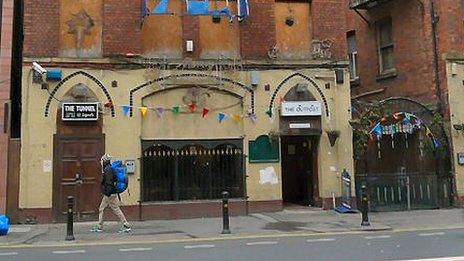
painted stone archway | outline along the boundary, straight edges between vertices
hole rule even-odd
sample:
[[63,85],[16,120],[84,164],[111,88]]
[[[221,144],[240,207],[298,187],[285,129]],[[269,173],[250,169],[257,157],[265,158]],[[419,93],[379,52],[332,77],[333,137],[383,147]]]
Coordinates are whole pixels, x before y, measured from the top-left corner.
[[416,209],[426,209],[451,206],[453,197],[453,181],[450,168],[450,153],[446,135],[439,115],[421,103],[406,97],[393,97],[376,103],[353,101],[353,114],[355,118],[351,123],[354,129],[354,137],[353,142],[355,154],[355,167],[357,191],[359,196],[361,183],[368,186],[372,211],[382,211]]

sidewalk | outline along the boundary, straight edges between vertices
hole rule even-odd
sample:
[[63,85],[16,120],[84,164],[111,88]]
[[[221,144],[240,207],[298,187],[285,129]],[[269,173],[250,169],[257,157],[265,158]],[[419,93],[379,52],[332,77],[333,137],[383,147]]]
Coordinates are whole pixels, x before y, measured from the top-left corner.
[[64,241],[66,234],[66,224],[24,225],[13,225],[9,234],[0,238],[0,246],[27,245],[80,244],[123,242],[161,241],[165,242],[187,240],[216,239],[231,237],[255,237],[287,234],[316,233],[331,233],[355,231],[370,231],[416,229],[431,229],[457,227],[464,227],[464,210],[460,209],[432,210],[403,212],[369,213],[371,227],[361,227],[361,214],[340,214],[334,211],[325,211],[308,207],[307,209],[287,209],[281,212],[252,214],[248,216],[230,217],[230,223],[231,235],[222,235],[222,218],[187,219],[181,220],[156,220],[137,222],[132,222],[133,232],[126,234],[118,234],[119,225],[115,222],[105,223],[105,231],[101,233],[93,233],[89,230],[94,223],[74,223],[74,229],[75,241],[69,242]]

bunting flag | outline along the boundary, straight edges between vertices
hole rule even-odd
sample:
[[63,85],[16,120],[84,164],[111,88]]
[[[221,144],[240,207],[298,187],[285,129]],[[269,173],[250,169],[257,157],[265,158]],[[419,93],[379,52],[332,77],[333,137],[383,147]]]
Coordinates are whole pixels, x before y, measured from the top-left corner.
[[128,116],[128,115],[130,111],[130,107],[128,106],[123,106],[122,108],[124,116]]
[[209,112],[210,110],[209,109],[205,107],[205,108],[202,109],[202,117],[205,118]]
[[145,17],[148,15],[149,15],[150,11],[147,5],[147,0],[141,0],[141,14],[140,27],[142,27],[144,22]]
[[279,104],[281,104],[286,101],[285,100],[283,97],[279,97]]
[[156,107],[155,110],[159,118],[162,118],[165,111],[166,110],[162,107]]
[[104,106],[106,108],[113,108],[114,106],[112,101],[105,103]]
[[140,107],[139,109],[141,113],[142,117],[145,117],[147,113],[148,109],[147,107]]
[[237,123],[241,122],[242,120],[242,115],[235,114],[233,117],[233,120]]
[[272,118],[273,114],[272,109],[268,109],[270,110],[266,111],[266,114],[270,117],[268,118]]
[[253,124],[256,124],[257,120],[257,115],[253,113],[254,114],[250,114],[249,117]]
[[189,106],[190,112],[192,113],[196,111],[196,104],[195,103],[191,103]]
[[180,112],[180,106],[175,106],[173,107],[172,108],[172,112],[175,114],[179,114]]
[[221,112],[219,113],[218,114],[218,119],[219,123],[222,123],[225,119],[226,121],[227,116],[228,115],[222,112]]

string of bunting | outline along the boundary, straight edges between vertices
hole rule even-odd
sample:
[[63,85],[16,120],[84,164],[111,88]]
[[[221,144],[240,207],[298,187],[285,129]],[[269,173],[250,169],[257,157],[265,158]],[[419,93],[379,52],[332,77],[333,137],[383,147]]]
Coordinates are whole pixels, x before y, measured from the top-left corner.
[[394,134],[401,133],[405,134],[406,142],[406,149],[408,146],[408,135],[413,134],[414,131],[424,128],[426,136],[430,138],[433,144],[434,150],[438,149],[441,145],[439,141],[433,134],[429,127],[425,125],[421,119],[414,115],[410,113],[406,112],[398,112],[391,115],[386,115],[370,130],[369,135],[370,139],[372,140],[376,139],[380,150],[380,140],[383,135],[390,135],[392,139],[392,149],[395,145],[394,140]]
[[[104,105],[107,108],[116,107],[120,107],[124,116],[128,116],[132,108],[140,111],[142,117],[146,117],[149,112],[155,112],[159,118],[163,118],[166,111],[171,111],[173,115],[178,115],[181,113],[191,113],[191,114],[199,112],[200,113],[202,118],[207,118],[211,111],[215,111],[218,109],[211,109],[207,107],[203,107],[200,112],[198,111],[198,107],[194,102],[186,106],[184,105],[176,105],[168,108],[161,106],[152,107],[144,106],[138,107],[140,106],[120,105],[115,105],[111,103],[108,103]],[[227,120],[231,119],[237,123],[241,122],[243,119],[248,118],[252,123],[256,123],[258,119],[257,114],[251,113],[244,115],[238,114],[230,115],[226,112],[218,111],[217,115],[217,119],[220,124]]]

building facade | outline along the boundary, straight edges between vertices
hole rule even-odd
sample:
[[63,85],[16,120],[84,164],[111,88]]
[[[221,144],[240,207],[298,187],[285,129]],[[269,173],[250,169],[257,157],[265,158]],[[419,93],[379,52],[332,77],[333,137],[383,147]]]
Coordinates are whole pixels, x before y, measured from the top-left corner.
[[[245,214],[249,212],[281,210],[285,204],[312,205],[330,209],[342,199],[342,171],[353,173],[350,85],[346,57],[345,18],[333,19],[331,14],[345,11],[345,1],[308,1],[218,1],[195,6],[191,1],[72,1],[52,0],[42,1],[26,0],[24,4],[24,60],[22,70],[21,166],[19,173],[19,220],[58,221],[63,220],[67,195],[75,196],[78,220],[94,219],[100,195],[100,173],[99,158],[105,152],[126,163],[129,175],[129,192],[121,195],[125,211],[131,219],[169,218],[217,216],[221,211],[219,201],[224,190],[230,193],[232,214]],[[31,66],[35,61],[47,71],[43,73]]]
[[379,211],[397,209],[408,209],[446,207],[459,202],[462,194],[462,186],[459,181],[461,172],[455,162],[453,137],[455,130],[450,126],[454,116],[449,110],[453,105],[448,98],[448,79],[445,57],[448,53],[462,52],[463,44],[462,20],[463,16],[463,5],[454,1],[396,1],[355,0],[346,2],[350,7],[347,17],[347,28],[348,53],[351,63],[350,68],[352,95],[354,111],[352,124],[356,130],[354,135],[363,141],[353,144],[358,147],[355,164],[358,183],[366,182],[370,188],[371,208]]

